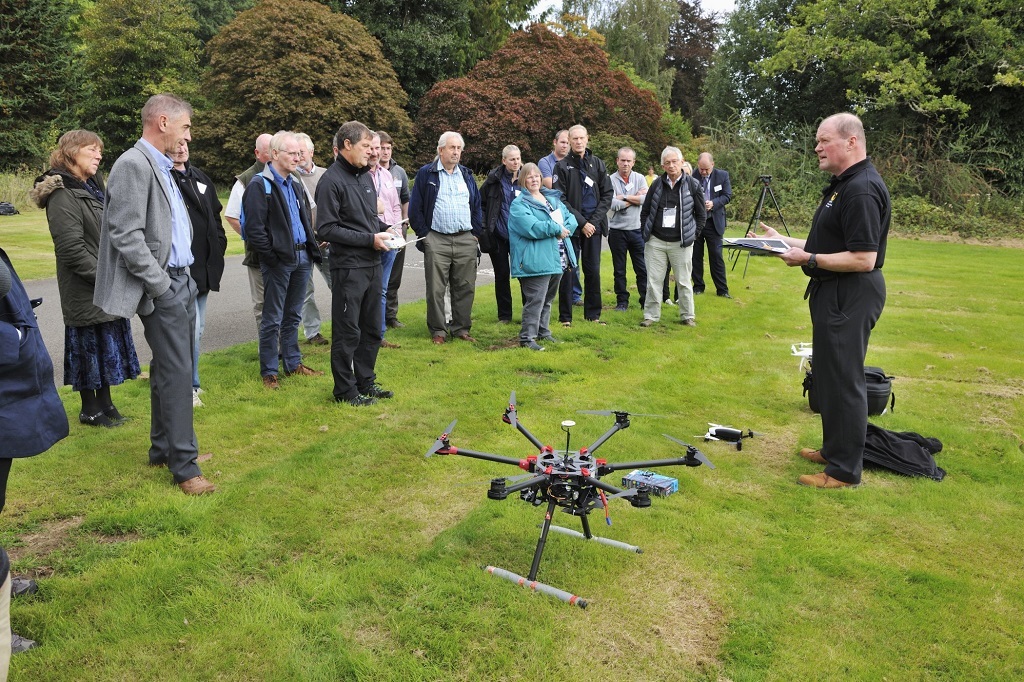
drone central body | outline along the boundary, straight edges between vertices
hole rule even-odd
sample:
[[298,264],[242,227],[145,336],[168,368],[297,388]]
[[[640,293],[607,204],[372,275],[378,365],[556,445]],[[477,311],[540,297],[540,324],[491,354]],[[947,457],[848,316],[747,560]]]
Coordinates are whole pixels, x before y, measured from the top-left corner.
[[[585,608],[587,602],[574,595],[535,581],[549,529],[639,553],[640,548],[617,541],[595,536],[591,533],[587,515],[597,507],[605,508],[607,514],[609,499],[626,498],[633,507],[644,508],[651,506],[651,491],[646,485],[622,490],[599,479],[617,470],[679,465],[695,467],[703,464],[715,468],[701,452],[694,447],[665,434],[667,438],[686,448],[686,456],[668,459],[617,463],[594,457],[594,452],[617,432],[629,427],[629,413],[622,411],[596,412],[615,416],[615,424],[593,444],[575,451],[570,448],[570,428],[576,424],[570,420],[561,423],[566,435],[566,449],[559,451],[542,443],[518,421],[515,403],[515,392],[511,393],[509,405],[502,418],[504,422],[512,425],[538,449],[538,454],[519,459],[455,447],[450,442],[451,433],[458,421],[453,421],[425,455],[458,455],[516,466],[526,472],[524,477],[509,479],[502,477],[492,479],[487,495],[490,499],[503,500],[517,491],[523,500],[537,506],[547,503],[547,511],[529,575],[525,578],[497,567],[486,567],[489,572]],[[558,508],[581,519],[583,533],[551,525],[553,511]]]

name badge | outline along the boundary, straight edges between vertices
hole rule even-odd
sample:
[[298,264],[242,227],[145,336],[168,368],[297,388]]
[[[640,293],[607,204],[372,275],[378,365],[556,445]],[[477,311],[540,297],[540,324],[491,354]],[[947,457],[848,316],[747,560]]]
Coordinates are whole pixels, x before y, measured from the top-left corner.
[[197,181],[197,187],[199,191],[201,194],[205,194],[207,187],[205,184]]
[[401,179],[395,179],[394,182],[396,188],[399,189],[402,187],[402,183]]
[[713,188],[713,191],[718,192],[722,190],[722,185],[718,185]]
[[560,226],[564,226],[564,220],[563,215],[561,209],[555,209],[550,215],[551,219],[556,222]]
[[668,228],[674,229],[676,226],[676,208],[665,208],[663,214],[663,227]]
[[590,187],[593,187],[595,183],[594,183],[593,179],[588,176],[585,176],[584,179],[585,184]]
[[517,189],[515,189],[514,192],[514,197],[518,197],[520,194],[521,190]]

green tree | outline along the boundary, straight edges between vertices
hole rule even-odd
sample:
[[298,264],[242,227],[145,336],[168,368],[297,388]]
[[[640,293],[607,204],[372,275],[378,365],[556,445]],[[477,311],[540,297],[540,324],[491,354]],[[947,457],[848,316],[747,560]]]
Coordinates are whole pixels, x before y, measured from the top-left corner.
[[[393,135],[399,148],[410,148],[412,124],[403,107],[407,98],[378,43],[358,21],[316,2],[299,0],[291,3],[262,2],[236,16],[209,44],[210,65],[204,88],[213,106],[199,116],[195,132],[199,163],[217,179],[224,180],[250,162],[253,141],[258,134],[285,129],[306,132],[313,139],[321,165],[330,158],[332,137],[342,122],[354,119]],[[308,38],[315,29],[316,41]]]
[[499,163],[501,149],[508,144],[518,144],[525,159],[535,159],[547,153],[553,131],[577,123],[585,124],[592,136],[603,131],[632,138],[650,149],[662,149],[665,139],[661,122],[662,109],[651,92],[637,88],[622,71],[609,68],[607,55],[591,41],[583,38],[559,36],[540,23],[526,30],[513,33],[502,47],[489,58],[481,61],[464,77],[439,83],[424,97],[417,121],[421,161],[433,155],[436,138],[443,130],[457,130],[463,134],[467,147],[462,161],[479,172]]
[[84,72],[90,91],[81,103],[81,121],[101,136],[105,143],[105,152],[111,159],[135,143],[141,131],[139,113],[143,104],[153,93],[170,92],[191,100],[195,94],[198,74],[198,42],[195,36],[196,23],[185,0],[166,0],[156,3],[146,0],[98,0],[84,15],[84,24],[81,33],[84,44]]
[[632,64],[638,75],[655,85],[658,97],[663,106],[668,106],[675,74],[673,70],[662,65],[669,42],[670,27],[678,15],[677,0],[618,0],[609,10],[606,18],[595,26],[606,38],[606,51],[613,57]]
[[197,23],[196,36],[204,47],[221,28],[232,20],[237,13],[253,6],[254,0],[189,0],[193,17]]
[[704,99],[704,84],[715,50],[715,40],[720,27],[716,17],[702,12],[699,0],[676,0],[676,14],[669,28],[668,43],[663,61],[664,66],[672,70],[673,76],[669,105],[699,128],[702,123],[700,112]]
[[73,63],[74,49],[71,6],[63,0],[0,0],[0,121],[0,148],[3,152],[0,168],[14,169],[23,164],[34,165],[42,163],[57,136],[72,125],[74,107],[78,98],[79,81]]

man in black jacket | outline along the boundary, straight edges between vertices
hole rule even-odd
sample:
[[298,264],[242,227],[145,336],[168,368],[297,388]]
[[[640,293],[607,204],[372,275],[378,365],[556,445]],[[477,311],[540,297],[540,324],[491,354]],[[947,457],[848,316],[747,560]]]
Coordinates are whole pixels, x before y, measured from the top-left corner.
[[332,280],[332,335],[331,358],[335,400],[357,406],[373,405],[377,399],[391,398],[393,393],[376,384],[375,363],[382,339],[383,315],[381,303],[382,270],[381,253],[386,250],[391,234],[378,218],[376,193],[367,173],[373,133],[359,121],[348,121],[336,133],[335,161],[326,171],[316,188],[317,220],[316,234],[318,238],[331,244],[329,258]]
[[242,222],[249,244],[258,255],[264,284],[264,301],[259,338],[260,370],[264,386],[270,389],[278,389],[279,345],[286,375],[316,376],[324,374],[302,364],[297,335],[306,288],[312,265],[321,259],[312,231],[309,202],[302,183],[292,175],[298,165],[301,143],[293,132],[279,131],[271,140],[271,159],[262,172],[252,178],[245,191],[242,203]]
[[520,191],[518,184],[519,170],[522,164],[520,149],[514,145],[507,145],[502,152],[502,164],[490,171],[480,190],[484,210],[485,222],[484,239],[480,239],[481,249],[489,254],[494,271],[495,283],[495,292],[499,322],[505,324],[512,323],[512,303],[510,267],[510,245],[507,230],[510,204]]
[[214,185],[206,174],[189,163],[189,147],[184,142],[172,156],[173,166],[172,175],[181,190],[193,228],[191,250],[195,260],[188,270],[197,286],[195,333],[193,343],[193,407],[203,407],[199,394],[201,390],[198,369],[200,345],[205,325],[207,299],[210,291],[219,291],[221,279],[224,271],[227,240],[220,216],[222,208]]
[[661,319],[662,289],[669,265],[674,272],[678,291],[678,305],[681,324],[696,327],[691,276],[693,246],[697,230],[705,223],[707,215],[703,195],[696,180],[683,172],[684,157],[677,147],[666,147],[661,154],[662,165],[666,172],[652,183],[641,210],[641,235],[645,243],[645,261],[647,266],[648,282],[642,326],[646,328]]
[[[586,127],[576,124],[569,129],[570,153],[556,164],[552,178],[552,187],[562,192],[567,206],[576,218],[580,229],[573,234],[571,239],[577,254],[577,260],[581,260],[584,284],[584,316],[588,321],[600,322],[602,305],[600,279],[601,238],[607,231],[607,216],[613,197],[613,189],[604,163],[587,148],[589,139]],[[563,277],[559,292],[559,320],[566,326],[571,326],[573,297],[571,278]]]

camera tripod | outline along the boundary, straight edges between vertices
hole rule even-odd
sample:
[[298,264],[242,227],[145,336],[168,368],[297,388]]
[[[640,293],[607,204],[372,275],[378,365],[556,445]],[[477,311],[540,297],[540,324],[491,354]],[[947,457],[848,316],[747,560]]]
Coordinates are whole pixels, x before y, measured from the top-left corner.
[[[752,232],[756,226],[760,224],[762,211],[764,207],[766,198],[770,197],[780,220],[785,230],[787,236],[792,236],[787,225],[776,196],[771,186],[772,175],[760,175],[754,184],[761,183],[762,186],[760,195],[748,224],[748,228],[744,235],[748,234]],[[739,252],[729,255],[733,260],[733,264],[732,268],[734,271],[739,259]],[[743,274],[745,276],[751,254],[748,252]]]

